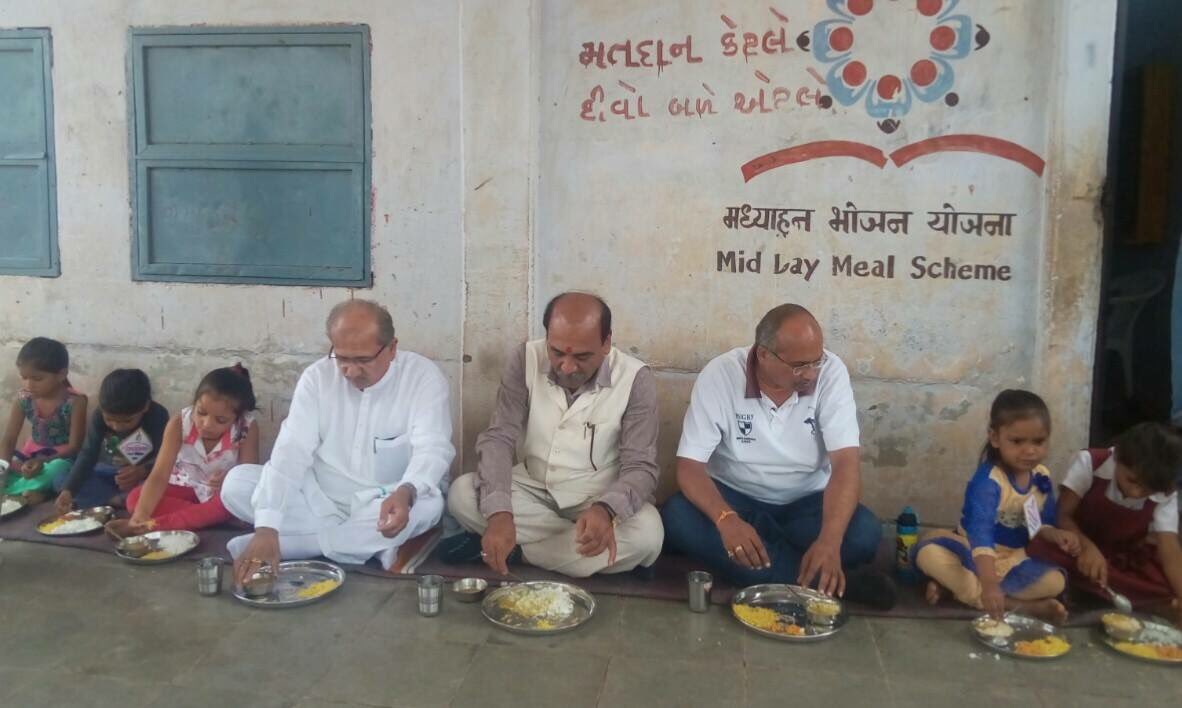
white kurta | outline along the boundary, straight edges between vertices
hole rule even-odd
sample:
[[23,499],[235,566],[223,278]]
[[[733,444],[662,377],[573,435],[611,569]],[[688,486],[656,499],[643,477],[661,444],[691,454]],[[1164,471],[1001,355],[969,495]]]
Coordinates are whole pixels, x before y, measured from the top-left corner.
[[[454,456],[448,382],[432,361],[411,352],[399,351],[386,374],[370,388],[361,391],[348,382],[331,359],[323,358],[303,371],[268,463],[261,468],[246,465],[232,471],[223,486],[223,499],[230,511],[259,527],[277,528],[281,535],[317,533],[323,554],[342,562],[363,562],[376,553],[388,556],[406,539],[437,524],[443,508],[442,486]],[[401,485],[413,485],[416,495],[408,528],[395,539],[384,539],[376,529],[378,508],[385,497]]]

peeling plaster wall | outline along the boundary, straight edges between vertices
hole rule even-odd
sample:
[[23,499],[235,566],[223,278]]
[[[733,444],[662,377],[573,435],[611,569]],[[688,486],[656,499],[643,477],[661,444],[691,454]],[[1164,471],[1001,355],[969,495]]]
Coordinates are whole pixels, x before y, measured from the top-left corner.
[[[254,372],[270,446],[301,368],[325,351],[322,320],[333,303],[353,295],[383,300],[394,312],[401,345],[436,359],[452,381],[461,472],[475,467],[472,442],[487,422],[507,350],[527,336],[540,334],[540,310],[550,296],[568,287],[598,291],[613,304],[617,344],[650,362],[657,371],[662,409],[660,459],[669,474],[695,372],[720,351],[749,343],[757,317],[778,302],[799,301],[819,314],[828,342],[851,369],[863,428],[865,499],[878,512],[892,516],[904,502],[916,504],[925,520],[952,522],[981,441],[990,399],[1003,386],[1028,386],[1046,395],[1055,415],[1053,466],[1086,441],[1101,238],[1096,209],[1103,177],[1115,0],[1065,0],[1059,3],[961,0],[955,10],[988,30],[990,42],[953,63],[958,104],[914,102],[890,134],[877,127],[862,105],[817,107],[828,65],[801,49],[797,37],[834,13],[822,0],[784,0],[767,2],[483,0],[441,2],[276,0],[181,2],[0,0],[0,27],[50,27],[53,37],[61,278],[0,277],[0,360],[11,361],[23,340],[42,333],[70,344],[76,383],[90,392],[114,366],[142,366],[152,377],[163,403],[179,409],[204,370],[241,358]],[[362,22],[371,28],[373,79],[373,290],[131,283],[125,66],[129,25],[270,25]],[[826,158],[780,167],[745,181],[739,167],[754,157],[803,143],[828,140],[860,141],[886,154],[932,136],[981,133],[1019,143],[1047,162],[1044,174],[993,156],[947,152],[880,167],[848,158]],[[872,13],[854,27],[861,57],[874,72],[904,75],[931,31],[906,0],[877,4],[876,13],[907,8],[914,16],[900,27]],[[655,68],[585,67],[578,61],[584,42],[684,41],[689,34],[700,61]],[[962,211],[1014,213],[1013,236],[998,238],[935,235],[925,223],[947,201]],[[918,255],[1011,266],[1010,282],[910,280],[909,260]],[[724,228],[728,205],[815,209],[808,234]],[[913,211],[908,234],[838,233],[829,228],[830,208],[851,201],[860,209]],[[784,53],[723,57],[728,20],[739,33],[785,30]],[[844,253],[868,262],[896,256],[894,279],[833,275],[831,258]],[[732,106],[735,92],[772,97],[776,86],[790,88],[791,101],[779,111],[741,116]],[[763,252],[761,274],[719,272],[717,251]],[[812,279],[770,273],[776,254],[822,259]],[[708,98],[712,90],[715,115],[670,116],[670,98]],[[609,109],[604,122],[579,117],[595,85],[602,85]],[[610,101],[644,95],[646,118],[611,116]],[[14,368],[0,368],[2,390],[17,386]]]

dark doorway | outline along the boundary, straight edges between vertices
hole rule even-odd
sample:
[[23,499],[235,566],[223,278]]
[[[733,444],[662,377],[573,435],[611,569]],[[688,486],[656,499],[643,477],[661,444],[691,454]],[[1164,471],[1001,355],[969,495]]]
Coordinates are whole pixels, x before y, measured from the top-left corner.
[[1174,281],[1182,221],[1182,62],[1182,15],[1175,0],[1120,0],[1118,13],[1107,180],[1103,203],[1105,226],[1101,304],[1096,355],[1091,438],[1092,445],[1107,445],[1112,436],[1136,422],[1168,419],[1174,407],[1171,373],[1171,328]]

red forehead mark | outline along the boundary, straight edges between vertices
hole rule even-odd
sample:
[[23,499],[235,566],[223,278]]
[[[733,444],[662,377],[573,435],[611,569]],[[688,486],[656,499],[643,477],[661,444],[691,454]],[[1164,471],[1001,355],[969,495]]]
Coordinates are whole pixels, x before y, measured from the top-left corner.
[[564,349],[565,353],[569,354],[572,353],[573,349],[573,348],[569,346]]

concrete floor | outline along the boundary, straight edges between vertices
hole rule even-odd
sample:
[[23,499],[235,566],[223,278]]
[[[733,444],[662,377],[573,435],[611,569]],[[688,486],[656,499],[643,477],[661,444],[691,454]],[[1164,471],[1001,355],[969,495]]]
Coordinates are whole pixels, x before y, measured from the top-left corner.
[[705,615],[692,614],[680,603],[600,596],[596,618],[576,632],[551,638],[520,637],[497,630],[482,619],[477,606],[446,602],[441,616],[426,619],[416,614],[414,584],[352,575],[337,597],[294,611],[259,611],[240,605],[228,595],[210,599],[196,595],[193,564],[186,562],[151,568],[126,565],[113,556],[35,544],[1,542],[0,547],[0,705],[10,708],[41,706],[296,707],[343,706],[775,706],[955,706],[965,708],[1013,702],[1029,706],[1167,705],[1182,696],[1182,670],[1130,662],[1097,645],[1090,630],[1068,630],[1076,649],[1064,660],[1043,664],[997,659],[971,642],[963,621],[854,619],[839,637],[814,645],[788,645],[743,631],[720,606]]

